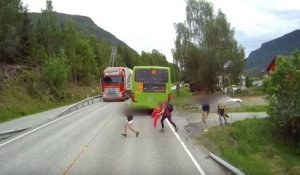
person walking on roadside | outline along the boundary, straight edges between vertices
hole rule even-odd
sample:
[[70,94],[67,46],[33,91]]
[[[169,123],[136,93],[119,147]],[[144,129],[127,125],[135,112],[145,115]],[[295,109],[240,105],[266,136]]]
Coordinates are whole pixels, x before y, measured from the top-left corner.
[[228,124],[226,118],[226,110],[225,105],[221,104],[222,105],[218,105],[218,113],[219,117],[220,125],[223,125],[222,121],[222,117],[223,118],[226,125]]
[[208,103],[204,103],[202,106],[202,122],[204,123],[205,127],[204,131],[207,132],[208,130],[208,126],[207,121],[210,109],[210,105]]
[[171,115],[171,113],[173,109],[170,109],[174,107],[171,107],[170,101],[169,101],[165,103],[162,103],[161,108],[160,114],[159,112],[158,115],[162,115],[161,121],[161,125],[162,129],[161,128],[160,132],[164,132],[165,131],[164,126],[164,119],[165,121],[166,117],[173,126],[176,132],[178,131],[178,127],[176,125],[172,120]]
[[132,128],[133,120],[133,115],[132,111],[131,111],[128,109],[126,109],[125,114],[127,118],[127,121],[124,127],[124,133],[120,134],[123,135],[125,137],[127,137],[127,130],[129,129],[133,132],[135,133],[136,137],[138,137],[139,133],[140,132]]

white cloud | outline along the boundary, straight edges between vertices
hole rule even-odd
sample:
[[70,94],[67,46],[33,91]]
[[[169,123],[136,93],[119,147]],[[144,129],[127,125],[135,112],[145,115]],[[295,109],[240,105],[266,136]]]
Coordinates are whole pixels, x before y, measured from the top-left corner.
[[[98,26],[110,32],[133,48],[139,52],[144,51],[148,52],[155,48],[167,56],[167,58],[171,63],[172,59],[171,50],[174,47],[175,31],[173,23],[183,21],[185,17],[185,0],[126,0],[128,1],[120,0],[87,0],[83,1],[65,0],[52,0],[55,11],[65,13],[82,15],[91,17]],[[38,1],[34,0],[26,0],[29,6],[29,10],[37,12],[45,8],[46,1],[42,0]]]
[[[91,17],[98,26],[110,32],[133,48],[139,52],[144,51],[149,51],[156,49],[165,54],[170,62],[172,61],[171,49],[174,47],[175,34],[174,23],[183,22],[185,18],[185,0],[93,0],[52,0],[54,8],[57,12],[82,15]],[[299,28],[300,24],[299,16],[300,14],[300,1],[296,0],[225,0],[211,0],[216,9],[221,9],[226,15],[228,20],[233,28],[235,28],[237,40],[246,48],[246,53],[258,48],[262,43],[275,38]],[[29,5],[30,11],[39,12],[45,8],[46,0],[22,0]]]
[[[262,43],[276,38],[281,36],[294,30],[300,28],[300,20],[298,20],[298,16],[294,14],[300,14],[300,1],[294,0],[284,0],[286,1],[278,0],[225,0],[227,1],[219,0],[212,0],[215,8],[220,9],[225,13],[227,17],[233,28],[235,28],[237,35],[237,39],[246,49],[246,54],[255,49],[259,48]],[[284,17],[279,16],[279,13],[285,15]],[[289,14],[289,12],[293,12],[293,14]]]

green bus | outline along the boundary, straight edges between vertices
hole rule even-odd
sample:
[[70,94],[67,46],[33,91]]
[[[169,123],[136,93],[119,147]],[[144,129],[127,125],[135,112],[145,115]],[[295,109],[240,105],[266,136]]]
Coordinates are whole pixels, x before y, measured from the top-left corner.
[[158,106],[160,102],[165,102],[171,99],[171,75],[169,67],[149,66],[134,66],[131,81],[132,81],[131,86],[132,86],[131,93],[132,106],[138,108],[148,109],[152,109]]

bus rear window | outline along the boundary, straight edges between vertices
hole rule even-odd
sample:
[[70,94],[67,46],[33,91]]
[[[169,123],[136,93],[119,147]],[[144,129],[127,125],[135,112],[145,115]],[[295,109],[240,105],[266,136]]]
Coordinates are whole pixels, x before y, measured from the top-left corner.
[[135,75],[135,80],[136,82],[151,83],[167,83],[168,81],[168,70],[156,69],[137,69]]

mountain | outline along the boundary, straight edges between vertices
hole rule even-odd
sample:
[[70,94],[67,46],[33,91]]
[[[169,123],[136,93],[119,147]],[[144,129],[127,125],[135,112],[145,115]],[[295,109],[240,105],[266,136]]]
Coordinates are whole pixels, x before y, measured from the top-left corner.
[[247,59],[246,67],[245,71],[246,75],[251,76],[259,76],[263,74],[266,68],[275,56],[280,55],[290,55],[295,49],[299,49],[300,51],[300,30],[296,30],[283,36],[262,44],[260,48],[250,53]]
[[[72,15],[61,13],[56,13],[58,17],[59,20],[62,24],[69,20],[72,20],[77,30],[82,32],[88,35],[94,34],[99,37],[99,38],[107,41],[113,45],[118,45],[127,46],[127,44],[120,40],[112,34],[109,32],[99,27],[95,24],[91,18],[84,16],[76,15]],[[29,13],[31,19],[34,24],[40,17],[41,15],[41,13]]]

